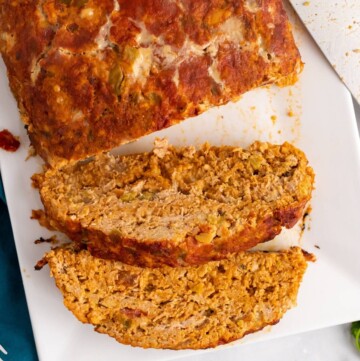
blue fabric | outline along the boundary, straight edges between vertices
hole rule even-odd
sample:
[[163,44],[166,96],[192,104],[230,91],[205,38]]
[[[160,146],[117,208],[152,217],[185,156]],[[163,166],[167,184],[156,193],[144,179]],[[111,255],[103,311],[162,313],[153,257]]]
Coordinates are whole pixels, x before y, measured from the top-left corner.
[[0,176],[0,200],[4,203],[6,203],[5,194],[3,188],[1,177],[1,174]]
[[[38,360],[24,292],[13,236],[4,193],[0,177],[0,346],[0,358],[4,361],[36,361]],[[8,353],[5,354],[2,348]]]

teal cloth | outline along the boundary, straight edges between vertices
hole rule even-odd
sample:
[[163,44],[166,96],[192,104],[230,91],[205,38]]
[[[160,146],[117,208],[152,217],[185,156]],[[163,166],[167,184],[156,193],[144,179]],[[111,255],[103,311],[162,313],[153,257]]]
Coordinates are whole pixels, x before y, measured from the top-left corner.
[[15,247],[14,240],[1,179],[0,176],[0,344],[8,354],[4,354],[0,346],[0,358],[4,361],[36,361],[38,360],[29,316]]

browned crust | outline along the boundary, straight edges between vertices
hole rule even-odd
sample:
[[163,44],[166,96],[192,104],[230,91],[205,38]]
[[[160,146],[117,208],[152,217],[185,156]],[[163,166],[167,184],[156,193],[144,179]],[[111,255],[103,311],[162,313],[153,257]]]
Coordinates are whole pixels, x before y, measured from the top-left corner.
[[282,227],[291,228],[301,217],[309,199],[302,202],[274,212],[274,215],[263,219],[258,219],[256,228],[247,225],[242,232],[214,243],[206,244],[197,241],[194,237],[188,236],[183,242],[176,244],[170,240],[142,241],[122,237],[118,234],[106,234],[96,229],[83,229],[81,224],[69,220],[63,224],[50,219],[49,225],[65,233],[80,246],[86,246],[93,256],[105,259],[118,260],[127,264],[153,268],[165,265],[174,267],[178,266],[197,265],[216,260],[226,258],[229,254],[244,251],[253,247],[259,243],[271,240],[281,232]]
[[[258,8],[255,12],[248,9],[243,0],[228,1],[220,0],[175,1],[119,0],[121,11],[114,10],[115,2],[111,0],[88,0],[83,4],[75,1],[43,0],[0,2],[0,51],[7,67],[10,86],[17,100],[23,121],[27,124],[29,136],[37,152],[51,165],[59,165],[65,161],[82,159],[177,123],[186,118],[198,115],[212,106],[225,104],[236,99],[245,92],[259,86],[275,82],[284,85],[294,83],[302,67],[300,56],[292,35],[290,26],[281,0],[257,0]],[[132,82],[132,56],[140,47],[147,48],[136,41],[141,31],[139,23],[143,23],[150,35],[157,37],[162,36],[164,42],[178,57],[187,41],[204,48],[203,54],[187,55],[180,65],[160,63],[152,68],[144,84],[138,81]],[[243,25],[243,40],[230,41],[226,40],[219,44],[216,55],[206,50],[206,46],[213,38],[217,30],[230,17],[239,19]],[[98,48],[97,43],[98,35],[109,19],[112,24],[105,38],[106,46]],[[109,80],[118,66],[125,79],[116,82]],[[222,80],[223,86],[207,71],[212,64]],[[258,37],[263,45],[262,54],[259,50]],[[94,10],[89,21],[89,9]]]
[[316,262],[316,260],[317,260],[315,255],[303,249],[302,250],[303,255],[307,262]]

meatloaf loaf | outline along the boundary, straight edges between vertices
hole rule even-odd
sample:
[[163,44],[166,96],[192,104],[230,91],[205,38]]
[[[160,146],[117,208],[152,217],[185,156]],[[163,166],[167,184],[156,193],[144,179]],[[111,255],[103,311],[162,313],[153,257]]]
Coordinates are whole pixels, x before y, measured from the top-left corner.
[[281,0],[42,0],[0,1],[0,51],[6,64],[11,88],[18,102],[21,115],[36,151],[51,165],[56,166],[70,160],[82,159],[177,123],[185,118],[192,117],[215,105],[220,105],[239,98],[242,93],[268,83],[289,84],[294,82],[303,65],[292,35],[289,22]]
[[122,343],[147,348],[192,349],[208,348],[233,341],[251,333],[278,322],[287,310],[295,305],[299,286],[306,268],[306,256],[299,247],[278,253],[247,252],[236,255],[227,260],[217,261],[196,267],[147,269],[131,266],[115,261],[95,258],[86,250],[77,252],[70,248],[58,248],[49,252],[45,257],[57,286],[63,294],[65,306],[82,322],[93,324],[98,332],[107,334]]
[[84,243],[92,254],[99,257],[119,260],[125,263],[148,267],[196,265],[226,257],[230,253],[242,251],[275,237],[283,227],[291,228],[301,217],[304,209],[311,196],[314,174],[302,152],[290,144],[276,145],[256,142],[247,149],[227,146],[217,147],[206,144],[197,150],[193,147],[177,148],[170,146],[164,141],[159,141],[152,152],[133,155],[115,156],[107,154],[59,169],[50,169],[33,177],[35,185],[39,188],[47,219],[52,227],[66,233],[71,239],[79,244]]

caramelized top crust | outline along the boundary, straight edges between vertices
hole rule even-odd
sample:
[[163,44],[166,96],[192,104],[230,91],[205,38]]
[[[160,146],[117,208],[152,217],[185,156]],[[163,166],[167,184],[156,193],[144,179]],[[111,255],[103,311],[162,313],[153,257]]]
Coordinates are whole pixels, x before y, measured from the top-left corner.
[[238,98],[240,94],[260,85],[275,82],[286,84],[294,82],[302,65],[281,0],[52,0],[3,1],[0,5],[0,50],[7,66],[12,90],[17,98],[23,119],[28,126],[29,135],[38,153],[52,165],[59,165],[65,161],[82,159],[176,123],[185,118],[197,115],[213,105],[221,105]]

